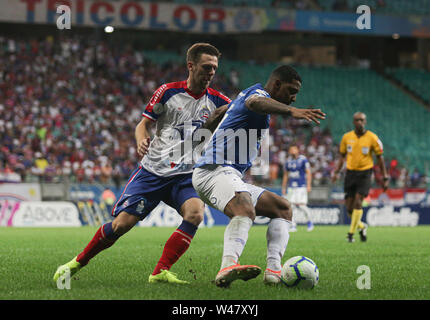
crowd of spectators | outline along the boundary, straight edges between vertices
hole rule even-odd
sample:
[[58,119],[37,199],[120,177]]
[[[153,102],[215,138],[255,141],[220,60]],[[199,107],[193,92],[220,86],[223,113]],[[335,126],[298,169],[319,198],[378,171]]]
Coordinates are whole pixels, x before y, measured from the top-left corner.
[[[10,38],[0,38],[0,180],[31,182],[39,181],[50,182],[65,181],[87,183],[115,184],[119,187],[129,176],[140,160],[136,152],[134,132],[136,124],[140,121],[143,108],[156,88],[163,83],[184,80],[187,76],[185,65],[172,64],[158,65],[147,59],[142,51],[135,50],[131,47],[111,47],[101,41],[96,43],[79,38],[64,39],[58,42],[49,37],[42,40],[22,40]],[[268,185],[279,184],[282,177],[282,167],[287,155],[287,147],[294,142],[308,158],[312,169],[314,185],[328,185],[338,148],[333,142],[330,132],[293,119],[272,116],[270,126],[270,161],[268,173],[261,180]],[[233,98],[238,91],[237,87],[239,74],[234,70],[228,75],[218,74],[212,86]],[[395,183],[420,182],[415,171],[411,174],[391,162],[390,171]]]

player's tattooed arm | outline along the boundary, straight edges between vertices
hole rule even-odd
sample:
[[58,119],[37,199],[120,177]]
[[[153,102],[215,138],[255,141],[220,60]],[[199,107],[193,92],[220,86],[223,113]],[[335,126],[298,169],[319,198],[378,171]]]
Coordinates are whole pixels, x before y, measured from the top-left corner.
[[245,103],[246,107],[252,111],[262,114],[278,114],[286,116],[291,116],[298,119],[303,119],[314,122],[318,124],[320,119],[325,119],[325,114],[319,109],[306,109],[296,108],[277,101],[271,98],[254,95],[247,99]]
[[224,116],[228,108],[228,104],[227,104],[215,109],[215,110],[209,117],[207,121],[202,125],[202,128],[210,130],[213,133]]
[[144,117],[139,123],[136,127],[135,131],[135,135],[137,147],[137,151],[139,155],[143,157],[148,151],[151,138],[151,129],[154,123],[154,121]]

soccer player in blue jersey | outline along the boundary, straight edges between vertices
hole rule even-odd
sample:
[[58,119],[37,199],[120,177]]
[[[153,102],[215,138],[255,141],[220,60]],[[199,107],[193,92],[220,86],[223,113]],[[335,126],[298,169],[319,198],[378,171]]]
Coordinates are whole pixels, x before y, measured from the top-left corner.
[[291,203],[293,210],[293,218],[291,232],[296,231],[296,225],[294,216],[294,212],[300,210],[304,215],[307,220],[307,230],[312,231],[314,227],[312,221],[310,211],[307,205],[308,201],[308,193],[311,192],[312,179],[312,175],[309,162],[304,155],[300,155],[298,146],[292,144],[289,149],[289,156],[284,166],[282,186],[282,195]]
[[[177,278],[175,274],[169,271],[172,266],[187,250],[203,218],[204,204],[199,198],[192,185],[191,179],[194,162],[185,160],[192,159],[193,149],[186,146],[185,139],[191,132],[186,132],[186,123],[192,124],[191,130],[201,127],[213,131],[227,109],[227,105],[231,100],[209,86],[217,70],[220,53],[216,47],[206,43],[196,43],[187,51],[188,80],[164,84],[157,89],[142,113],[143,118],[136,127],[135,134],[138,153],[142,158],[137,168],[132,174],[112,212],[114,220],[101,226],[83,251],[69,262],[59,267],[54,275],[54,282],[68,270],[72,275],[88,264],[90,260],[100,252],[108,248],[140,221],[144,219],[161,201],[174,208],[183,218],[182,223],[166,242],[162,255],[149,279],[150,283],[165,282],[182,284],[186,282]],[[156,125],[155,134],[151,142],[151,129]]]
[[[209,205],[221,211],[231,219],[224,233],[224,244],[223,255],[220,270],[215,279],[215,284],[220,287],[227,287],[234,281],[238,279],[247,280],[254,278],[259,275],[261,271],[260,267],[253,265],[240,265],[239,260],[248,238],[248,233],[256,216],[263,216],[271,218],[267,231],[267,267],[264,273],[264,282],[268,284],[276,284],[280,282],[281,260],[288,244],[292,215],[290,203],[282,197],[264,189],[244,182],[242,178],[244,173],[251,167],[253,162],[257,157],[261,141],[269,126],[270,114],[278,114],[319,123],[319,119],[325,119],[325,114],[319,109],[299,109],[289,105],[294,102],[301,87],[302,80],[299,75],[292,67],[284,65],[277,68],[272,72],[264,87],[258,83],[242,91],[229,105],[227,112],[207,145],[201,158],[197,161],[193,174],[193,185],[202,200]],[[236,143],[243,135],[246,139],[245,143]]]

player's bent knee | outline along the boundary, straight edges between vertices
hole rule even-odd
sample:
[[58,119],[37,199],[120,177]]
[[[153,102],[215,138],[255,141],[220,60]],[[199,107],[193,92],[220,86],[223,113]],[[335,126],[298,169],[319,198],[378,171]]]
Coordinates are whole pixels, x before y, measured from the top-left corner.
[[190,198],[182,204],[180,211],[181,215],[182,215],[184,220],[189,222],[196,226],[197,226],[203,221],[204,213],[204,203],[198,198]]
[[281,218],[291,221],[292,219],[293,214],[291,205],[287,200],[283,199],[279,202],[279,203],[277,207],[277,213],[280,219]]
[[243,206],[239,208],[236,208],[236,210],[233,210],[231,216],[245,216],[249,217],[252,221],[254,221],[256,217],[256,213],[254,207],[247,206]]
[[115,234],[119,236],[121,236],[127,232],[139,221],[138,217],[134,216],[123,211],[112,221],[112,229]]
[[228,215],[230,216],[230,218],[238,216],[247,217],[251,219],[253,221],[255,220],[256,216],[255,212],[249,211],[241,211],[243,212],[238,212],[232,215]]
[[185,213],[183,218],[184,220],[189,222],[196,226],[200,225],[204,218],[204,211],[202,210],[193,210]]
[[116,221],[112,222],[112,229],[115,234],[119,236],[121,236],[130,230],[124,223],[120,222],[115,223],[115,222]]
[[238,216],[247,216],[254,222],[256,215],[255,209],[250,198],[249,194],[242,192],[241,193],[237,193],[235,197],[228,203],[224,210],[224,213],[231,218]]
[[255,220],[256,216],[255,210],[251,210],[247,212],[247,216],[253,221]]

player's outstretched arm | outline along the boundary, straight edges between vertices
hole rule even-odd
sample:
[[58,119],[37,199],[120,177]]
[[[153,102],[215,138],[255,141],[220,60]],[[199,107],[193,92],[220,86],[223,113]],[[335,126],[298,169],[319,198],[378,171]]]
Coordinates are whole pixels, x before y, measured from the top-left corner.
[[137,147],[137,151],[139,155],[143,157],[148,151],[151,137],[150,134],[151,128],[153,125],[154,121],[151,120],[145,117],[137,124],[135,131],[135,135]]
[[245,103],[246,107],[252,111],[262,114],[278,114],[286,116],[291,116],[298,119],[303,119],[314,122],[319,124],[321,120],[325,119],[325,113],[318,109],[306,109],[296,108],[282,103],[275,100],[271,98],[258,96],[251,96]]

